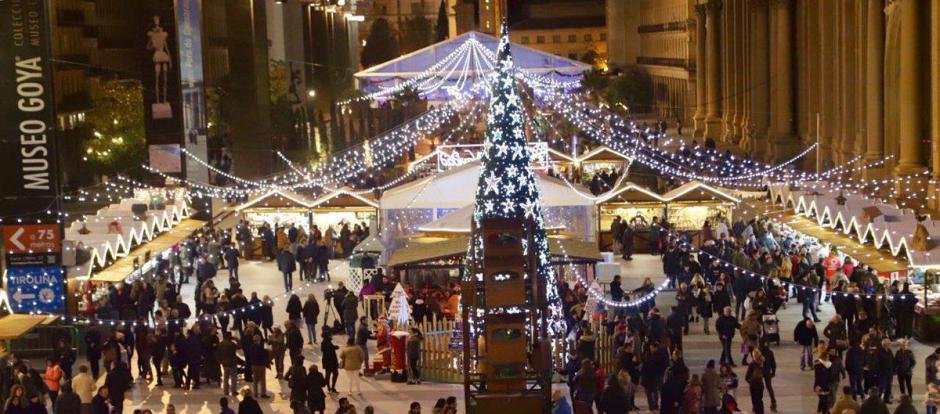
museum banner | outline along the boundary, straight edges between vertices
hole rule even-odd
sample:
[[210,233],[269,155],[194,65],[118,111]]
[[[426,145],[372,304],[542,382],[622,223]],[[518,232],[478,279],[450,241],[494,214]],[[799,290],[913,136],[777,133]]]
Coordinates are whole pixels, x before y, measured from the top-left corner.
[[[150,147],[159,146],[165,149],[169,146],[183,147],[184,142],[183,135],[183,111],[180,76],[181,70],[174,0],[149,0],[140,4],[143,9],[140,25],[141,29],[140,38],[146,40],[140,44],[145,45],[146,50],[139,65],[144,92],[144,108],[147,142]],[[161,172],[172,174],[182,174],[182,163],[169,163],[166,159],[155,160],[151,159],[151,167],[158,169],[154,162],[158,160],[163,168],[169,165],[180,165],[175,169]],[[165,150],[157,153],[166,154]]]
[[59,186],[57,168],[55,103],[52,88],[52,68],[50,60],[50,32],[47,0],[0,0],[0,141],[4,149],[1,156],[3,178],[0,183],[0,214],[9,220],[37,221],[55,223],[59,209]]

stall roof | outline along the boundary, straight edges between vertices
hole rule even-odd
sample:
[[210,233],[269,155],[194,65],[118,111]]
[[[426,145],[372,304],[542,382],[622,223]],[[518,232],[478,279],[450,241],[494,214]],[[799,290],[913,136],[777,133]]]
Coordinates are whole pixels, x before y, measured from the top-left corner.
[[343,188],[336,189],[316,199],[310,205],[311,208],[322,207],[368,207],[377,208],[380,206],[370,192],[357,191],[346,187]]
[[371,234],[364,240],[355,246],[353,250],[355,252],[362,252],[381,253],[385,252],[386,248],[380,237],[377,237],[374,233]]
[[99,272],[92,277],[92,281],[99,282],[108,282],[113,283],[122,282],[135,271],[134,264],[134,259],[138,258],[141,265],[147,252],[151,252],[152,257],[165,251],[185,239],[205,225],[205,221],[191,219],[187,219],[172,229],[149,242],[142,245],[126,256],[116,261],[115,263]]
[[[427,208],[462,208],[475,203],[475,189],[478,184],[480,172],[480,164],[478,160],[465,165],[448,170],[417,181],[407,183],[388,190],[384,193],[379,203],[382,209]],[[594,202],[580,193],[576,185],[568,185],[562,181],[540,174],[536,174],[542,207],[567,206],[591,206]],[[586,189],[581,193],[588,193]]]
[[577,158],[579,162],[602,161],[621,161],[632,162],[631,158],[625,154],[605,146],[602,146],[595,148]]
[[11,314],[0,318],[0,340],[9,340],[16,339],[22,336],[38,325],[50,323],[55,317],[39,315],[17,314]]
[[241,211],[247,208],[256,206],[260,207],[283,208],[293,207],[310,208],[313,202],[306,196],[290,191],[279,189],[273,189],[259,196],[236,207],[236,211]]
[[[432,222],[426,224],[419,227],[418,231],[426,233],[449,233],[458,234],[471,232],[471,221],[475,205],[471,204],[449,213]],[[546,230],[555,231],[564,229],[565,225],[546,225]]]
[[600,196],[595,203],[599,204],[616,199],[615,201],[636,202],[663,202],[667,201],[660,195],[653,191],[632,182],[625,181],[615,190],[610,191]]
[[[392,267],[447,258],[465,255],[468,249],[469,235],[446,239],[431,239],[427,242],[417,241],[410,245],[399,249],[394,252],[388,262],[388,266]],[[550,238],[549,237],[549,246],[552,256],[572,258],[581,260],[596,261],[603,260],[595,242],[567,239]]]
[[728,202],[738,203],[740,200],[724,189],[717,188],[699,181],[691,181],[679,186],[663,195],[663,198],[670,202],[675,201],[707,201],[707,199],[694,192],[697,190],[706,195],[710,195],[714,198]]

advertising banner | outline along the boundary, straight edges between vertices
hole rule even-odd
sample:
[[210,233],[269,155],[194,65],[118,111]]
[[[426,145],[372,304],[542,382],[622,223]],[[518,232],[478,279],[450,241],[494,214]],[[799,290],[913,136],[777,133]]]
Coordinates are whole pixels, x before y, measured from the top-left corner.
[[[176,19],[173,0],[149,0],[140,4],[143,9],[140,36],[146,48],[144,59],[139,66],[144,90],[144,105],[145,125],[148,145],[183,145],[183,111],[180,86],[181,63],[179,57],[179,52]],[[158,160],[165,163],[167,160]]]
[[[179,42],[178,41],[182,103],[183,129],[185,140],[184,147],[190,152],[203,160],[208,161],[207,141],[208,125],[203,59],[202,34],[202,11],[201,0],[176,0],[175,8]],[[209,182],[208,168],[185,156],[187,179],[203,182]]]
[[0,211],[6,217],[55,222],[58,209],[58,179],[56,167],[55,103],[52,88],[52,71],[50,61],[50,35],[48,21],[47,0],[0,0],[0,144],[3,148],[0,157],[4,179],[0,180]]

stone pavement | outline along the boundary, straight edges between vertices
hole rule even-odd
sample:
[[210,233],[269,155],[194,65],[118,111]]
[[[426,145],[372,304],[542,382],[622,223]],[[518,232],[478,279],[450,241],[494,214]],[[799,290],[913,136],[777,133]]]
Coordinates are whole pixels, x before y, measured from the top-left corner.
[[[799,370],[799,347],[792,342],[792,330],[799,318],[800,307],[792,300],[790,306],[779,313],[782,345],[773,347],[778,365],[777,376],[774,381],[780,413],[814,413],[817,399],[812,392],[813,372]],[[435,384],[409,385],[366,379],[362,382],[363,394],[352,399],[360,414],[366,405],[373,405],[379,414],[405,414],[411,401],[420,401],[424,413],[429,413],[436,399],[453,395],[458,397],[463,413],[462,386],[458,384]],[[135,408],[147,408],[163,414],[166,404],[173,403],[178,414],[217,413],[221,389],[203,386],[201,390],[186,391],[169,388],[160,388],[147,384],[137,384],[129,394],[125,407],[126,413]],[[282,279],[273,262],[243,262],[240,269],[242,283],[247,294],[253,290],[276,298],[283,293]],[[691,334],[684,339],[686,362],[693,373],[701,373],[708,359],[718,359],[720,348],[716,335],[704,336],[701,323],[691,325]],[[625,290],[638,287],[645,276],[654,275],[654,282],[662,280],[662,267],[658,257],[637,254],[634,261],[622,263]],[[266,413],[289,413],[287,382],[275,380],[271,370],[266,380],[273,399],[261,401]],[[923,412],[924,377],[923,360],[933,348],[916,342],[913,347],[917,360],[914,379],[915,395],[919,410]],[[275,307],[275,323],[282,323],[286,318],[286,298],[278,298]],[[740,406],[747,412],[751,407],[746,384],[742,383],[737,394]],[[346,264],[342,260],[333,263],[333,284],[345,278]],[[672,292],[663,292],[657,302],[666,315],[674,300]],[[302,299],[312,291],[320,299],[327,284],[320,283],[299,292]],[[320,361],[318,349],[307,347],[304,352],[307,363]],[[227,271],[222,270],[216,280],[217,287],[227,287]],[[344,391],[347,387],[346,374],[340,374],[337,390]],[[831,306],[825,303],[820,318],[827,320],[832,314]],[[336,408],[336,400],[327,397],[327,413],[333,413]],[[193,285],[189,284],[183,293],[191,301]],[[637,398],[639,406],[645,408],[646,403],[640,392]],[[736,372],[742,378],[745,368],[739,367]],[[334,342],[341,344],[344,338],[340,337]],[[765,404],[769,408],[769,398],[765,397]],[[733,349],[740,349],[737,341]]]

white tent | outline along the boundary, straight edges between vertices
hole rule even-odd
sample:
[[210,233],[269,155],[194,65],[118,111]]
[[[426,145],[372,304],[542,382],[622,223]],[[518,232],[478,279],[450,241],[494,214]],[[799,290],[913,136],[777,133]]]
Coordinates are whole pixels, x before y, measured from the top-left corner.
[[[473,59],[464,69],[462,59],[445,59],[463,46],[468,42],[472,42],[495,55],[499,39],[479,32],[470,31],[461,35],[429,46],[359,72],[354,75],[362,92],[369,94],[395,87],[413,78],[420,77],[440,80],[439,85],[455,86],[461,78],[482,76],[492,72],[492,62],[486,63],[480,53],[467,53],[464,58]],[[549,78],[559,82],[568,82],[579,80],[584,72],[591,69],[590,65],[574,60],[544,52],[518,44],[512,43],[511,49],[515,66],[525,72]]]
[[[384,193],[380,201],[381,210],[430,208],[439,209],[459,209],[473,204],[480,173],[480,162],[476,161],[423,179],[405,184],[388,190]],[[542,207],[580,206],[594,206],[594,201],[588,197],[589,190],[575,185],[569,187],[564,181],[539,174],[537,178]]]

